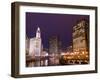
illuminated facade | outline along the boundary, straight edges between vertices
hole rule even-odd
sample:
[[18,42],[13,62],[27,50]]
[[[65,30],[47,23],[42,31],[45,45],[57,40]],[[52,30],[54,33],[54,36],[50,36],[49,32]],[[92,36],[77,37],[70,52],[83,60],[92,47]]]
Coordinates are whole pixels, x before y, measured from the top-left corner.
[[29,53],[29,55],[34,57],[35,58],[35,62],[34,62],[33,66],[40,66],[40,58],[42,50],[41,36],[40,28],[38,27],[37,31],[36,32],[36,37],[30,39]]
[[80,20],[73,28],[73,52],[78,51],[87,51],[88,49],[89,40],[88,37],[89,37],[88,34],[89,36],[88,32],[89,34],[88,28],[89,30],[89,26],[88,21],[84,20]]
[[32,55],[36,56],[40,56],[42,48],[41,50],[42,47],[41,38],[40,34],[41,36],[40,32],[40,28],[38,28],[36,33],[36,37],[30,39],[30,44],[29,51],[29,55],[34,56]]

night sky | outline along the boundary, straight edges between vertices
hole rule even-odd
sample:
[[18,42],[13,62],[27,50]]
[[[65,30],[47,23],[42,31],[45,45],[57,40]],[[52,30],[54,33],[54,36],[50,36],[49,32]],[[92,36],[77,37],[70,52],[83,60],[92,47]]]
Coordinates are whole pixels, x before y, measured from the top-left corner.
[[48,48],[49,44],[48,43],[49,38],[52,36],[58,36],[62,43],[62,47],[67,47],[71,45],[72,45],[72,34],[73,30],[72,32],[73,27],[77,22],[78,21],[82,19],[86,19],[89,20],[89,15],[79,15],[63,14],[59,14],[43,13],[34,13],[26,12],[26,34],[28,38],[36,37],[35,36],[37,28],[38,27],[40,27],[41,32],[41,36],[43,45],[44,48]]

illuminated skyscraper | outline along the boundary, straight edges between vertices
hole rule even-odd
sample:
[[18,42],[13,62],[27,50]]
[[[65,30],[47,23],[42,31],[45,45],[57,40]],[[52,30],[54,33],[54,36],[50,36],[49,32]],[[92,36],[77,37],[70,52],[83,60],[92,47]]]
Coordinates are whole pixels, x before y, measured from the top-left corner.
[[42,45],[41,40],[41,34],[39,26],[36,33],[35,44],[35,56],[41,56]]
[[78,51],[76,50],[81,51],[82,51],[86,50],[84,51],[88,50],[89,38],[88,40],[89,36],[88,37],[89,33],[89,30],[88,32],[89,28],[89,24],[88,21],[83,19],[84,20],[80,20],[73,28],[73,51]]
[[40,66],[40,59],[42,47],[41,39],[41,35],[40,28],[38,26],[36,33],[36,37],[30,39],[30,44],[29,51],[29,55],[35,57],[35,62],[33,66]]

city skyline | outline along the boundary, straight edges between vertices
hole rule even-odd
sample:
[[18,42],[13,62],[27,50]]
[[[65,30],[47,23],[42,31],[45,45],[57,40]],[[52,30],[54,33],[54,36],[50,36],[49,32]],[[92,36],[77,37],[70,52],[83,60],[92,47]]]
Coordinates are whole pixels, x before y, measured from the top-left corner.
[[58,14],[42,13],[33,13],[27,12],[26,15],[26,34],[28,38],[32,38],[36,36],[35,35],[37,27],[40,27],[41,31],[41,35],[43,46],[44,48],[48,48],[49,47],[49,43],[48,41],[50,37],[54,36],[58,36],[60,39],[62,43],[62,47],[67,47],[71,45],[72,41],[72,37],[73,27],[77,22],[78,21],[81,19],[85,19],[89,20],[89,16],[87,15],[80,15],[64,14]]
[[[67,47],[66,45],[66,49],[63,49],[61,45],[64,45],[61,42],[61,40],[59,40],[58,36],[54,36],[54,35],[51,37],[49,37],[49,40],[47,39],[49,43],[49,48],[46,49],[43,45],[45,45],[41,42],[43,41],[41,36],[41,32],[42,32],[40,28],[41,27],[37,27],[37,29],[35,33],[35,37],[29,38],[26,37],[26,65],[27,67],[31,67],[35,66],[33,67],[45,66],[49,66],[70,65],[79,64],[77,65],[84,64],[88,64],[89,62],[89,48],[88,43],[89,45],[89,38],[88,40],[89,34],[88,36],[89,25],[89,21],[88,21],[85,19],[80,19],[82,20],[78,21],[76,25],[74,25],[72,34],[72,45],[71,45]],[[68,39],[68,36],[67,37]]]

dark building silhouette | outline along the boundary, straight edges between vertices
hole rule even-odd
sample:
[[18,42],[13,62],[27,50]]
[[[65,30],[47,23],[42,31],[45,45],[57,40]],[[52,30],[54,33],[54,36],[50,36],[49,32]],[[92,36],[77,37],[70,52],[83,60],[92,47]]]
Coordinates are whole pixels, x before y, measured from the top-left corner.
[[49,43],[49,54],[51,57],[49,60],[49,65],[58,65],[59,63],[59,59],[61,48],[61,42],[58,37],[59,36],[52,36],[51,38],[50,36]]

